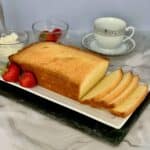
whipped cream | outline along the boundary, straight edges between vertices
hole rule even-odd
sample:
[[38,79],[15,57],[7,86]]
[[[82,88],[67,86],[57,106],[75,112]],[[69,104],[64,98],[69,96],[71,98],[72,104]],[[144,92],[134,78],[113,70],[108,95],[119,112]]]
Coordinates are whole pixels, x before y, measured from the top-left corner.
[[17,34],[13,32],[13,33],[8,34],[10,35],[2,36],[0,39],[0,44],[14,44],[19,42],[18,39],[18,35]]
[[13,32],[9,34],[4,36],[0,37],[0,58],[1,60],[5,59],[4,60],[8,59],[8,55],[9,57],[10,55],[15,53],[19,50],[23,48],[24,44],[23,43],[19,43],[18,36],[15,32]]

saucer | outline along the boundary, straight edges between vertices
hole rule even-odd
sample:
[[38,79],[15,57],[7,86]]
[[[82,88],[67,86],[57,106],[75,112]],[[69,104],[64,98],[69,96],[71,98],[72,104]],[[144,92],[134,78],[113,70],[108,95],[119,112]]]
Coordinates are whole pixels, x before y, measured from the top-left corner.
[[90,33],[86,35],[82,38],[82,45],[83,47],[98,53],[106,55],[115,56],[119,55],[123,55],[127,54],[131,52],[135,49],[136,45],[135,41],[132,39],[130,39],[122,43],[119,47],[112,49],[105,49],[100,47],[97,43],[94,37],[94,34],[92,33]]

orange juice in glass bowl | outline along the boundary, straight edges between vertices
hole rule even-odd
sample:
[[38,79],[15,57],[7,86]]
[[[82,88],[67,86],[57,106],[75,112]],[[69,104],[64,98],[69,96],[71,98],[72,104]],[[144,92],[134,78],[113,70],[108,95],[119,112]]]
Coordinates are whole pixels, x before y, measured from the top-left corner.
[[51,19],[47,20],[44,20],[38,21],[32,24],[32,28],[34,35],[36,41],[46,41],[55,42],[59,42],[64,38],[67,33],[69,26],[67,23],[62,20],[56,19]]

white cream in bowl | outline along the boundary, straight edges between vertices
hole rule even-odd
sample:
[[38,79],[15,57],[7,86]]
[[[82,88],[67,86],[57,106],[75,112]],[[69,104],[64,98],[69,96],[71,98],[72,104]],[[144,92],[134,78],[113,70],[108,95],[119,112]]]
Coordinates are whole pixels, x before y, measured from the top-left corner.
[[17,33],[13,32],[11,33],[0,37],[0,57],[1,61],[3,59],[7,60],[5,59],[8,59],[8,55],[9,56],[12,54],[16,53],[16,52],[24,47],[24,43],[22,43],[18,40],[19,38]]

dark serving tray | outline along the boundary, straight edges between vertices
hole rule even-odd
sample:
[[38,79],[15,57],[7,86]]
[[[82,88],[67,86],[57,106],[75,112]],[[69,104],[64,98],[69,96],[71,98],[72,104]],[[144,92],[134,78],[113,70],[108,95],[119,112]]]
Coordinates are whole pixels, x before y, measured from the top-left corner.
[[[6,95],[10,95],[15,97],[16,101],[17,102],[27,106],[27,107],[31,107],[36,111],[43,113],[51,118],[55,118],[57,120],[61,121],[61,122],[78,129],[85,133],[97,138],[101,140],[107,141],[115,145],[119,144],[123,139],[128,132],[131,126],[133,126],[135,121],[136,121],[142,112],[148,104],[150,99],[150,94],[148,94],[146,98],[142,104],[140,106],[132,115],[125,124],[122,128],[118,129],[113,128],[106,125],[90,118],[86,116],[74,111],[62,106],[47,100],[31,93],[27,92],[24,90],[1,81],[0,82],[0,94]],[[25,101],[23,101],[19,99],[23,99]]]

